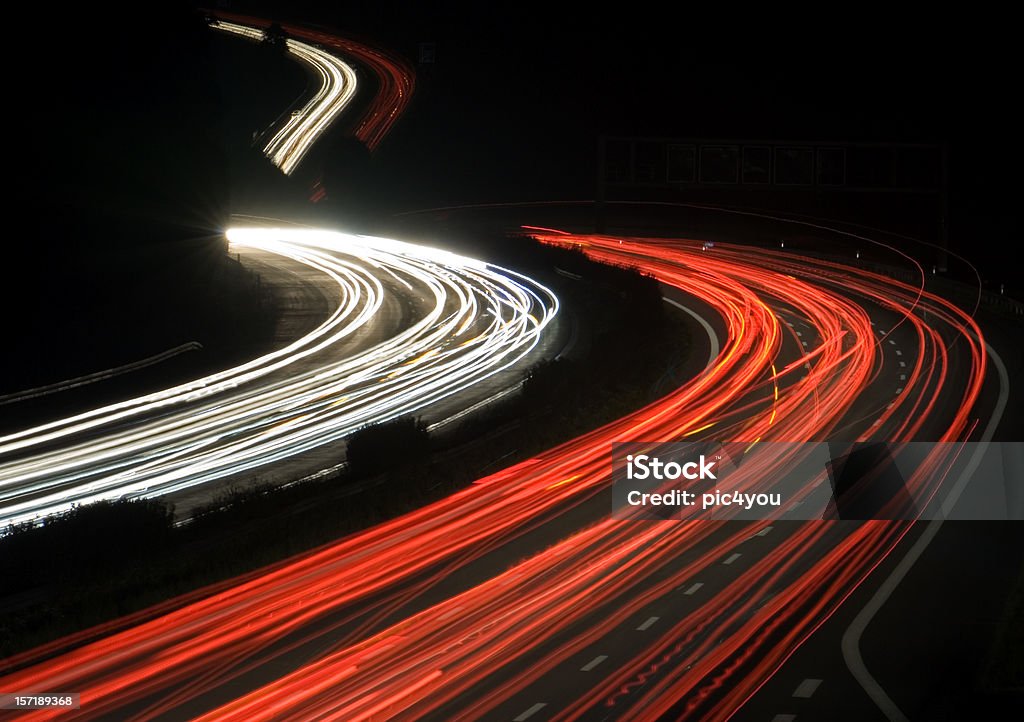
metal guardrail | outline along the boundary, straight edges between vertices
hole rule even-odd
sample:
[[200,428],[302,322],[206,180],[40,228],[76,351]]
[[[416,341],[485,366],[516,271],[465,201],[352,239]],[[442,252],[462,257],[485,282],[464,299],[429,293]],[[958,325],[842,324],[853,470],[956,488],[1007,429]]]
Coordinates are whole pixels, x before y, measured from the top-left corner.
[[191,341],[160,353],[137,361],[71,379],[0,396],[0,406],[53,394],[101,381],[150,366],[186,352],[203,349],[202,345],[196,341]]
[[[952,301],[973,304],[977,302],[979,306],[989,311],[1001,312],[1024,318],[1024,303],[1011,297],[941,276],[932,274],[926,279],[932,290]],[[886,264],[841,256],[810,251],[806,249],[799,249],[799,253],[860,268],[908,283],[916,284],[921,281],[920,275],[911,271]]]

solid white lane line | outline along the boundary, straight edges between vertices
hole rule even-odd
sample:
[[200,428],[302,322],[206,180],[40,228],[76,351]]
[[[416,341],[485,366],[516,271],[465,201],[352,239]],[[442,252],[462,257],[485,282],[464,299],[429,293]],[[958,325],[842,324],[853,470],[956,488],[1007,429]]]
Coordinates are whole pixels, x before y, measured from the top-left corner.
[[702,327],[708,336],[710,344],[710,349],[708,362],[706,368],[711,367],[718,356],[720,352],[720,344],[714,330],[704,318],[691,309],[667,297],[663,297],[662,300],[679,309],[686,313],[696,320]]
[[[841,642],[843,658],[853,676],[890,722],[908,722],[907,717],[868,670],[860,652],[860,639],[873,618],[882,607],[931,542],[943,524],[943,516],[930,521],[922,534],[877,590],[874,595],[854,619],[844,633]],[[1009,396],[1009,375],[1004,363],[992,347],[986,343],[985,348],[997,371],[1000,389],[994,410],[985,427],[976,451],[943,505],[943,510],[946,515],[956,502],[963,487],[972,476],[1003,415]]]

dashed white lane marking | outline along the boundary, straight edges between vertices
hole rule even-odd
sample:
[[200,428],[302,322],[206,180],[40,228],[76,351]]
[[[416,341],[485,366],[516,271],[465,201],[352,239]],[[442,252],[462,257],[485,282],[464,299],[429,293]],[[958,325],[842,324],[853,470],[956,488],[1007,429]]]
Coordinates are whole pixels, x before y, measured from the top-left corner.
[[582,667],[580,671],[589,672],[595,668],[608,658],[608,655],[599,655]]
[[513,719],[513,722],[523,722],[548,705],[547,703],[536,703]]
[[819,679],[807,678],[801,682],[793,693],[792,697],[806,699],[810,698],[821,684],[823,680]]
[[898,394],[902,393],[904,389],[902,388],[904,387],[901,387],[897,388],[895,393]]
[[902,356],[902,351],[898,349],[894,353],[898,356]]
[[801,342],[804,347],[807,347],[808,345],[807,341],[805,340],[801,341]]
[[903,361],[900,361],[899,363],[900,367],[905,367],[906,365],[907,364]]
[[895,346],[896,344],[895,340],[889,339],[889,342],[890,344]]
[[654,616],[649,618],[639,626],[637,627],[637,631],[645,631],[658,621],[660,617]]
[[758,536],[762,537],[768,534],[773,528],[772,526],[768,526],[756,533],[756,536]]
[[796,719],[796,715],[792,714],[778,714],[773,717],[771,722],[794,722]]
[[899,380],[904,381],[906,380],[906,374],[900,374]]
[[740,553],[734,553],[722,562],[724,563],[722,564],[729,565],[736,561],[741,555]]
[[802,332],[798,331],[796,331],[796,335],[799,337],[802,337]]
[[692,595],[698,591],[704,584],[700,582],[696,582],[685,590],[684,595]]

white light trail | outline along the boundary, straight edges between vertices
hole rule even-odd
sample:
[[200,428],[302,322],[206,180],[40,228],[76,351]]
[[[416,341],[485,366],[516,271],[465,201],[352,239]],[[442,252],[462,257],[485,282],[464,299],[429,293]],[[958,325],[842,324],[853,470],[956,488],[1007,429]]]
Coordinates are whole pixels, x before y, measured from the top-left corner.
[[[357,79],[355,70],[341,59],[315,46],[288,38],[286,42],[288,49],[296,58],[313,68],[320,79],[320,86],[313,98],[301,109],[292,114],[284,125],[271,139],[264,148],[264,153],[286,174],[291,174],[312,146],[350,102],[356,93]],[[257,29],[229,22],[217,21],[211,27],[256,40],[262,40],[263,32]]]
[[[339,307],[322,325],[285,347],[236,367],[185,384],[0,437],[0,526],[28,521],[84,503],[121,498],[148,498],[179,491],[250,470],[341,439],[362,426],[409,414],[467,389],[514,364],[531,350],[558,309],[558,300],[547,288],[519,274],[443,250],[387,239],[315,230],[252,228],[230,230],[228,236],[233,251],[255,250],[278,254],[323,272],[335,286]],[[407,328],[362,352],[347,356],[342,346],[380,310],[387,292],[379,277],[393,279],[426,304]]]

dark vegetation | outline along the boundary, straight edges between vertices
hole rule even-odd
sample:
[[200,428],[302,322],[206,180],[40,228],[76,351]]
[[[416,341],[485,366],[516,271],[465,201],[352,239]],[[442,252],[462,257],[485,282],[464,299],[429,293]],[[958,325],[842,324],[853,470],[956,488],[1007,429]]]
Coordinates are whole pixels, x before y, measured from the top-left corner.
[[[576,323],[575,343],[562,360],[542,364],[530,371],[523,393],[466,420],[442,435],[428,436],[419,420],[406,418],[358,431],[349,440],[348,466],[335,476],[279,489],[258,486],[237,490],[196,512],[189,523],[174,528],[163,502],[120,502],[78,509],[35,528],[23,527],[0,539],[0,578],[16,581],[4,586],[0,600],[0,656],[4,656],[293,555],[431,502],[480,478],[614,419],[667,391],[666,384],[681,382],[688,344],[687,328],[673,315],[665,313],[656,282],[633,271],[593,263],[576,250],[542,247],[526,240],[495,237],[483,246],[489,258],[519,261],[514,265],[555,289],[563,304],[563,317]],[[580,278],[557,275],[556,268]]]
[[355,478],[367,478],[378,474],[409,470],[419,464],[429,455],[432,446],[430,436],[421,420],[413,417],[404,417],[392,421],[365,427],[354,434],[347,440],[347,459],[349,474]]

